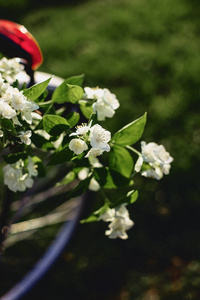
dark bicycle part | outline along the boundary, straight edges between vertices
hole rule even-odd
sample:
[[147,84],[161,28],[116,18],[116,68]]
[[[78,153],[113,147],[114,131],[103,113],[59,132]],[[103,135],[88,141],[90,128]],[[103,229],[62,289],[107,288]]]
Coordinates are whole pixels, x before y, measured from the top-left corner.
[[23,58],[28,61],[28,62],[31,66],[32,70],[36,70],[42,63],[43,62],[43,58],[41,50],[36,40],[24,26],[7,20],[0,20],[0,33],[1,51],[6,54],[10,57],[18,57]]
[[34,84],[34,71],[42,64],[43,60],[42,52],[36,40],[24,26],[8,20],[4,20],[0,19],[0,51],[5,55],[11,58],[18,57],[24,59],[26,63],[24,64],[26,73],[30,76],[30,81],[29,85]]
[[84,205],[88,196],[86,192],[80,199],[80,203],[76,208],[75,215],[72,220],[66,221],[61,230],[57,236],[54,241],[49,247],[43,256],[26,276],[9,291],[0,298],[0,300],[18,300],[25,296],[38,282],[43,277],[56,261],[61,254],[64,249],[69,243],[77,226],[84,208]]

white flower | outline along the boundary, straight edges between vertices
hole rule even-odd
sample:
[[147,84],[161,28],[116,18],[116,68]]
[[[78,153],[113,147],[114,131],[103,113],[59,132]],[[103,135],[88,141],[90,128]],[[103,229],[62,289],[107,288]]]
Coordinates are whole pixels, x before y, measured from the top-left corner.
[[25,132],[23,131],[21,131],[19,137],[21,140],[21,142],[27,145],[30,145],[31,144],[31,140],[30,138],[32,134],[33,133],[29,130]]
[[9,104],[1,100],[0,101],[0,116],[1,114],[4,118],[8,119],[12,119],[11,118],[15,117],[16,113],[15,110],[13,110]]
[[132,227],[134,223],[133,222],[133,221],[129,219],[119,218],[115,218],[109,225],[109,231],[108,229],[105,233],[105,235],[108,235],[110,239],[114,239],[119,237],[119,238],[123,239],[127,239],[128,237],[126,231]]
[[37,104],[31,101],[27,100],[25,103],[25,104],[22,110],[21,111],[21,115],[23,120],[25,120],[28,124],[32,124],[32,113],[33,111],[38,109],[40,107]]
[[165,175],[169,174],[169,171],[171,167],[170,163],[174,160],[173,159],[170,155],[165,149],[163,145],[159,145],[153,142],[146,144],[146,142],[142,141],[141,144],[142,153],[143,157],[143,160],[149,164],[151,168],[143,171],[140,174],[146,177],[150,177],[154,178],[158,180],[162,178],[164,173]]
[[[0,75],[0,95],[2,92],[3,87],[4,88],[5,83],[3,78],[2,77],[1,72]],[[3,92],[4,92],[4,91],[3,90]]]
[[142,154],[144,158],[145,161],[151,163],[159,162],[162,164],[168,164],[172,162],[173,160],[173,159],[170,155],[165,149],[163,145],[159,145],[153,142],[146,144],[146,142],[142,141],[141,144]]
[[28,173],[24,174],[24,175],[19,177],[18,180],[16,184],[16,188],[17,190],[22,192],[26,190],[26,188],[30,188],[32,187],[34,182],[32,178],[30,177]]
[[24,93],[20,92],[17,88],[14,88],[12,91],[11,99],[12,103],[11,101],[11,107],[16,110],[23,110],[23,109],[26,104],[27,98],[22,94]]
[[[24,109],[21,113],[23,121],[24,119],[28,124],[32,124],[32,110],[30,108],[26,108],[28,109]],[[36,110],[38,107],[37,105],[37,107]]]
[[0,73],[0,95],[3,95],[8,88],[10,87],[9,83],[6,83],[4,80],[4,79]]
[[24,169],[24,163],[21,159],[14,164],[9,164],[5,166],[4,166],[3,170],[4,174],[4,184],[7,185],[10,190],[14,192],[20,191],[22,192],[26,190],[26,188],[30,188],[32,187],[34,182],[31,176],[37,176],[37,171],[35,170],[35,166],[32,165],[32,160],[29,156],[28,169],[28,174]]
[[88,149],[88,146],[87,145],[83,140],[79,139],[72,139],[69,144],[69,149],[74,152],[74,153],[78,155],[82,153],[84,151]]
[[115,94],[111,93],[108,89],[104,89],[103,92],[103,99],[105,102],[106,103],[113,109],[115,110],[119,107],[119,103],[118,99],[117,99]]
[[111,133],[108,131],[102,128],[99,124],[95,124],[95,125],[91,127],[91,121],[89,125],[85,124],[81,124],[83,125],[77,127],[77,129],[75,133],[71,133],[70,136],[77,136],[81,138],[78,138],[72,139],[69,144],[69,146],[70,150],[74,151],[77,155],[88,149],[87,143],[91,142],[90,143],[92,147],[89,151],[85,156],[87,158],[91,156],[95,157],[100,155],[104,152],[102,151],[107,151],[107,153],[110,149],[110,147],[108,144],[111,138]]
[[126,209],[125,204],[121,204],[120,206],[113,209],[109,209],[99,217],[99,220],[102,220],[106,222],[111,222],[108,227],[109,227],[109,231],[108,229],[104,234],[109,236],[109,238],[114,239],[118,237],[122,239],[127,239],[128,237],[127,233],[125,232],[128,230],[134,225],[134,222],[130,219],[128,210]]
[[103,89],[96,87],[98,88],[95,88],[85,87],[84,90],[86,94],[86,96],[88,99],[92,99],[96,100],[102,98],[103,96]]
[[104,151],[108,151],[107,152],[110,150],[110,146],[108,144],[111,138],[111,133],[108,131],[102,128],[99,124],[95,124],[95,125],[91,127],[90,133],[91,145],[94,148],[98,148]]
[[27,179],[28,174],[24,174],[26,175],[25,177],[22,173],[22,170],[18,168],[16,168],[16,165],[8,165],[3,168],[4,174],[4,184],[8,186],[8,188],[14,192],[19,191],[25,191],[26,187],[31,187],[31,183],[34,183]]
[[4,135],[2,130],[0,128],[0,137],[4,137],[2,136]]
[[27,110],[33,111],[38,109],[39,107],[36,103],[30,100],[27,100],[25,103],[25,105],[23,109],[24,110],[26,111]]
[[22,114],[22,119],[26,121],[28,124],[32,124],[32,117],[31,110],[29,109],[25,110],[27,111],[22,111],[21,116]]
[[88,188],[89,190],[94,191],[98,191],[100,189],[100,185],[99,184],[95,178],[92,178],[90,181]]
[[89,168],[85,168],[87,167],[84,168],[80,170],[82,171],[79,171],[78,176],[79,179],[82,180],[86,179],[88,176],[89,172]]
[[86,135],[90,128],[90,125],[84,124],[83,122],[83,124],[76,127],[77,128],[75,133],[71,133],[69,136],[79,135],[80,136],[86,136]]
[[100,156],[103,152],[103,150],[99,148],[91,148],[85,157],[88,158],[89,157],[93,157]]
[[106,105],[106,103],[102,100],[98,99],[100,100],[98,100],[92,105],[94,112],[98,113],[97,114],[97,117],[99,121],[103,121],[107,117],[112,118],[115,113],[114,109],[108,105]]
[[142,168],[143,162],[144,161],[142,156],[139,156],[138,160],[136,162],[134,169],[136,172],[140,172],[141,168]]
[[110,207],[109,209],[107,209],[104,213],[99,216],[98,220],[103,220],[105,222],[109,222],[114,220],[115,216],[115,212],[116,212],[114,208],[111,209]]
[[19,121],[17,117],[18,116],[14,116],[12,119],[14,125],[22,126],[22,125]]
[[8,186],[9,189],[15,192],[17,191],[17,183],[20,173],[19,175],[20,171],[21,170],[16,170],[15,168],[10,165],[6,165],[3,169],[4,175],[4,184]]
[[32,124],[32,112],[40,107],[35,103],[25,97],[22,92],[6,83],[2,82],[2,78],[0,76],[0,96],[1,94],[0,103],[0,113],[3,117],[8,119],[12,119],[14,124],[17,125],[21,126],[21,124],[18,119],[17,117],[20,113],[22,118],[22,119],[26,121],[28,124]]
[[146,170],[142,171],[141,174],[142,176],[152,178],[159,180],[163,177],[163,173],[161,168],[159,167],[155,167],[157,168],[153,168]]
[[19,62],[17,58],[8,59],[4,57],[0,60],[0,71],[3,75],[3,76],[8,82],[12,83],[15,79],[16,75],[24,69],[24,66],[21,64]]
[[115,94],[111,93],[108,89],[104,88],[105,89],[97,88],[91,88],[87,87],[84,89],[86,94],[86,98],[96,100],[93,104],[92,106],[95,113],[96,112],[97,113],[97,117],[99,121],[105,120],[106,117],[111,118],[115,114],[115,110],[119,107],[119,102],[117,99]]
[[[94,156],[90,156],[89,159],[90,164],[95,168],[100,168],[104,166],[99,162],[98,158],[97,158]],[[93,147],[92,149],[94,149]]]

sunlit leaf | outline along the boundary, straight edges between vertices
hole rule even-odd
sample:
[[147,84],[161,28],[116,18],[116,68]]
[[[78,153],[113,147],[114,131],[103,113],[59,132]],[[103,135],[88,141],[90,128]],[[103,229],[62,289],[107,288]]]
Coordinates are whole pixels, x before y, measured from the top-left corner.
[[81,111],[86,118],[89,119],[94,112],[93,107],[92,109],[92,104],[87,102],[88,101],[82,100],[80,101],[79,102],[79,103]]
[[52,96],[53,103],[54,102],[59,103],[63,103],[71,101],[69,99],[69,94],[68,96],[69,89],[68,85],[74,85],[81,86],[83,82],[84,76],[85,75],[81,75],[77,76],[71,77],[63,81],[63,83],[56,88]]
[[73,112],[69,113],[66,117],[67,122],[68,122],[70,127],[68,128],[72,128],[79,122],[80,116],[80,114],[76,112]]
[[57,136],[58,135],[64,131],[69,128],[69,124],[66,119],[60,116],[56,115],[52,115],[48,114],[50,115],[44,115],[43,120],[43,127],[45,131],[51,135]]
[[126,198],[125,197],[126,202],[131,204],[135,202],[137,200],[138,196],[138,191],[136,190],[132,190],[128,192]]
[[33,101],[37,99],[46,89],[52,77],[50,77],[50,78],[40,83],[34,85],[27,89],[23,91],[23,93],[25,96]]
[[128,124],[124,127],[119,130],[119,131],[115,133],[112,139],[112,141],[119,145],[124,146],[128,145],[132,145],[136,143],[141,137],[143,133],[146,122],[146,112],[143,116]]
[[73,85],[67,84],[68,88],[68,97],[70,102],[72,103],[76,103],[82,98],[83,94],[83,90],[80,86],[76,85]]

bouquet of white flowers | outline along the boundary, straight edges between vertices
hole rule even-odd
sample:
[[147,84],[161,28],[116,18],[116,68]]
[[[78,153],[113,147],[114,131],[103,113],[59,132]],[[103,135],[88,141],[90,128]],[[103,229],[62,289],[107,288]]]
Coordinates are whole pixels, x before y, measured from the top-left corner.
[[[65,166],[65,172],[62,177],[57,176],[51,188],[66,186],[73,182],[71,190],[66,192],[66,201],[84,194],[87,189],[101,194],[101,200],[98,204],[98,208],[85,218],[82,223],[102,220],[109,223],[109,229],[104,233],[111,238],[127,239],[127,232],[135,223],[130,219],[127,206],[135,202],[138,197],[138,192],[135,188],[133,179],[135,175],[139,173],[143,176],[160,180],[164,174],[169,174],[171,163],[173,159],[163,146],[152,142],[148,143],[141,141],[141,153],[132,146],[141,139],[146,123],[146,113],[117,131],[112,133],[103,127],[103,120],[114,117],[116,110],[121,106],[116,96],[106,88],[94,87],[83,87],[84,75],[74,76],[62,81],[50,95],[48,91],[48,86],[53,77],[46,79],[27,88],[27,84],[18,83],[17,76],[23,72],[24,67],[17,58],[8,59],[5,57],[0,60],[0,137],[1,159],[3,174],[3,180],[6,187],[20,198],[25,202],[22,193],[29,189],[32,195],[37,183],[42,181],[42,177],[48,177],[49,172],[60,173],[58,166]],[[12,224],[8,226],[9,222],[3,215],[5,210],[2,209],[1,217],[4,221],[2,225],[3,241],[9,231],[12,233]],[[109,196],[113,190],[117,191],[114,198]],[[4,206],[8,199],[4,199]]]
[[[4,57],[0,62],[0,133],[1,137],[2,167],[4,175],[4,184],[13,192],[22,192],[33,187],[34,179],[38,176],[45,176],[45,169],[51,166],[66,164],[68,168],[66,175],[60,181],[55,183],[55,186],[65,185],[75,180],[79,180],[77,186],[66,195],[66,200],[82,194],[88,189],[101,193],[103,199],[101,207],[90,215],[84,222],[96,221],[101,220],[110,222],[109,229],[106,233],[110,238],[118,238],[127,239],[126,231],[135,224],[129,218],[127,206],[137,199],[138,193],[134,188],[133,178],[138,172],[143,176],[154,178],[158,180],[162,178],[164,174],[169,174],[170,164],[173,159],[163,146],[152,142],[147,144],[142,140],[141,145],[141,153],[132,147],[141,138],[146,122],[146,114],[121,128],[114,134],[102,127],[102,121],[115,115],[115,111],[120,105],[117,97],[106,88],[82,88],[84,75],[76,76],[66,79],[53,92],[51,99],[46,100],[46,90],[51,78],[27,88],[17,86],[16,75],[22,71],[22,65],[15,59],[8,60]],[[106,192],[110,189],[124,190],[124,194],[119,191],[119,197],[110,202]],[[79,107],[79,112],[75,111],[67,112],[67,106],[70,102]],[[88,121],[79,125],[80,112]],[[131,154],[139,156],[135,165]],[[104,160],[104,153],[107,154]]]

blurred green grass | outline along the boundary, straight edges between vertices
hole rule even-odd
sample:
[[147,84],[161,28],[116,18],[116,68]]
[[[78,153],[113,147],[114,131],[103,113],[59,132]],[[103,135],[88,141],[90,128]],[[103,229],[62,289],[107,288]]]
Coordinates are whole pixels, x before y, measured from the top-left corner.
[[[187,300],[200,298],[199,268],[200,256],[199,229],[200,193],[199,175],[200,151],[200,129],[199,106],[200,92],[199,86],[200,70],[200,33],[199,2],[186,0],[137,0],[55,1],[33,1],[24,0],[18,1],[1,2],[0,18],[6,18],[21,23],[33,34],[40,44],[44,57],[44,62],[39,70],[55,74],[65,78],[82,73],[86,75],[84,85],[106,87],[116,94],[121,104],[120,108],[113,119],[106,121],[105,127],[114,131],[147,111],[148,115],[146,130],[143,137],[147,142],[152,141],[163,143],[174,158],[170,175],[158,182],[137,178],[136,183],[141,190],[138,200],[131,209],[131,214],[136,224],[130,232],[128,241],[109,241],[103,235],[105,228],[104,224],[82,225],[72,243],[63,255],[54,269],[26,299],[34,299],[42,295],[42,299],[49,299],[49,292],[54,299],[127,300]],[[40,232],[37,237],[41,244],[41,249],[47,234]],[[11,283],[16,280],[18,270],[10,271]],[[27,240],[27,251],[33,243]],[[23,256],[23,250],[18,248],[17,253]],[[15,254],[10,250],[8,257]],[[27,262],[24,270],[30,266]]]

